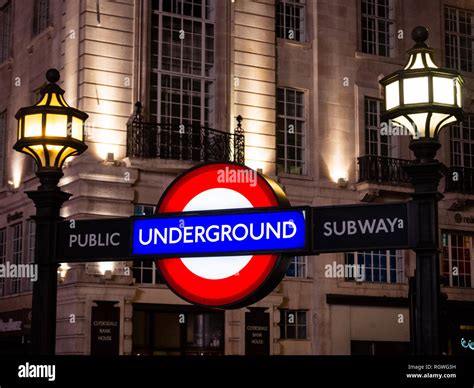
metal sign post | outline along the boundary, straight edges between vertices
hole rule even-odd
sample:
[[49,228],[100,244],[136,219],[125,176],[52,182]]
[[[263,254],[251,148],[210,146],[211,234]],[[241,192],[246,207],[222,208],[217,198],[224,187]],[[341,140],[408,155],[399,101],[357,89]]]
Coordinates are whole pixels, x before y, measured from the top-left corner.
[[137,258],[150,259],[180,257],[227,256],[249,254],[282,253],[297,255],[314,255],[330,252],[346,252],[370,249],[408,249],[416,246],[417,239],[414,202],[377,205],[348,205],[328,207],[311,207],[233,209],[175,213],[167,213],[157,216],[91,220],[70,220],[57,223],[57,241],[55,262],[119,261]]

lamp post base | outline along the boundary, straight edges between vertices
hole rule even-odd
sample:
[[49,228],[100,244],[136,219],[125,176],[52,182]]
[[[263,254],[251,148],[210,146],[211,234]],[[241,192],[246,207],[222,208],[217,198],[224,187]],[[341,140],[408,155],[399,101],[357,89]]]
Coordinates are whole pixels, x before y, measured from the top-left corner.
[[60,191],[57,184],[62,175],[57,173],[50,176],[38,174],[41,184],[37,191],[31,191],[26,193],[36,206],[36,214],[33,218],[36,223],[36,235],[35,262],[38,266],[38,278],[33,287],[32,316],[32,354],[37,355],[55,355],[56,331],[57,278],[57,264],[53,263],[53,259],[56,237],[56,222],[61,220],[60,209],[64,202],[68,200],[71,194]]
[[438,219],[438,201],[443,197],[438,191],[438,186],[443,174],[444,165],[434,158],[441,144],[436,140],[428,139],[413,140],[410,145],[417,159],[413,164],[406,166],[405,170],[410,177],[414,188],[412,197],[417,209],[418,228],[417,233],[419,237],[417,245],[414,250],[416,254],[416,268],[414,294],[414,317],[409,317],[412,321],[414,336],[412,340],[414,352],[418,355],[436,355],[440,354],[439,319],[440,309],[439,254]]

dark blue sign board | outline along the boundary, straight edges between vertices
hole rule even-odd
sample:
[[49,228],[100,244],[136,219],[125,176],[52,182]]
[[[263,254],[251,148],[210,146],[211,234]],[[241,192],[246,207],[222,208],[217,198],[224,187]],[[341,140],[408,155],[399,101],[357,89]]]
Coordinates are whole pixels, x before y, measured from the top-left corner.
[[93,220],[62,221],[58,223],[55,262],[117,261],[138,258],[160,258],[179,257],[222,256],[272,253],[276,254],[311,255],[328,252],[341,252],[378,249],[402,249],[411,248],[418,245],[418,233],[413,202],[374,205],[348,205],[327,207],[258,208],[172,213],[164,213],[156,216]]
[[253,254],[292,251],[299,251],[303,252],[308,249],[307,242],[306,214],[308,209],[293,208],[289,209],[263,210],[249,210],[241,209],[233,213],[228,211],[224,215],[221,210],[216,214],[182,214],[169,216],[165,214],[155,218],[132,219],[132,256],[152,255],[156,257],[181,257],[204,256],[208,254],[218,255],[239,254]]

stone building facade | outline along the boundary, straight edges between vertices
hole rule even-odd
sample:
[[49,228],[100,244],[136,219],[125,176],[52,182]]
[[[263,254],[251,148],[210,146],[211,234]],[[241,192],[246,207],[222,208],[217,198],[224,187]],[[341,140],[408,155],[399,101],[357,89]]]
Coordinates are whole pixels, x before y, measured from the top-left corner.
[[[311,206],[408,201],[411,189],[401,167],[411,159],[407,135],[381,133],[381,89],[377,81],[406,63],[406,51],[412,47],[411,29],[424,24],[430,31],[429,45],[435,49],[436,64],[460,70],[465,79],[464,92],[465,122],[443,131],[439,158],[448,168],[448,178],[439,185],[444,197],[440,204],[441,275],[445,297],[443,350],[449,353],[461,353],[460,338],[474,335],[473,205],[474,193],[474,117],[470,117],[474,77],[474,2],[469,0],[121,0],[0,0],[0,261],[30,263],[34,254],[34,206],[24,193],[38,186],[32,163],[11,149],[16,139],[16,110],[35,103],[47,69],[54,67],[61,71],[61,86],[70,105],[89,113],[86,154],[67,162],[60,187],[73,195],[61,211],[67,220],[151,214],[165,188],[181,172],[203,159],[233,158],[219,151],[232,139],[240,114],[245,135],[245,164],[278,180],[293,205]],[[414,270],[413,252],[389,250],[293,258],[287,277],[270,295],[252,307],[265,307],[270,319],[270,354],[373,354],[409,352],[410,334],[408,300],[409,280]],[[113,301],[120,310],[119,354],[245,354],[245,309],[221,311],[203,310],[183,302],[162,284],[153,263],[116,262],[62,265],[58,273],[57,354],[91,354],[91,315],[96,301]],[[25,352],[28,340],[28,310],[31,304],[31,282],[27,279],[0,279],[0,318],[4,323],[21,321],[21,331],[14,325],[1,325],[0,338],[7,352]],[[330,272],[339,264],[364,264],[363,281]],[[159,145],[152,150],[139,146],[150,139],[135,139],[136,129],[155,134],[160,125]],[[204,133],[215,147],[207,147],[197,139]]]

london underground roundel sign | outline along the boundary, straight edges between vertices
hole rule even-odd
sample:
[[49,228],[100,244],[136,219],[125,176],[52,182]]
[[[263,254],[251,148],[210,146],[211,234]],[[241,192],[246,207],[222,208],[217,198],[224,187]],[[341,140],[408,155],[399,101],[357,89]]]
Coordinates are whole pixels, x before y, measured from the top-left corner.
[[[160,259],[157,263],[161,275],[172,291],[182,298],[192,303],[207,306],[227,308],[236,308],[246,306],[256,302],[273,290],[283,277],[288,267],[289,257],[271,254],[251,255],[240,256],[172,258]],[[157,207],[156,214],[172,212],[182,212],[206,210],[272,207],[288,207],[289,203],[284,193],[277,183],[245,166],[228,163],[204,163],[184,172],[173,181],[163,194]]]

